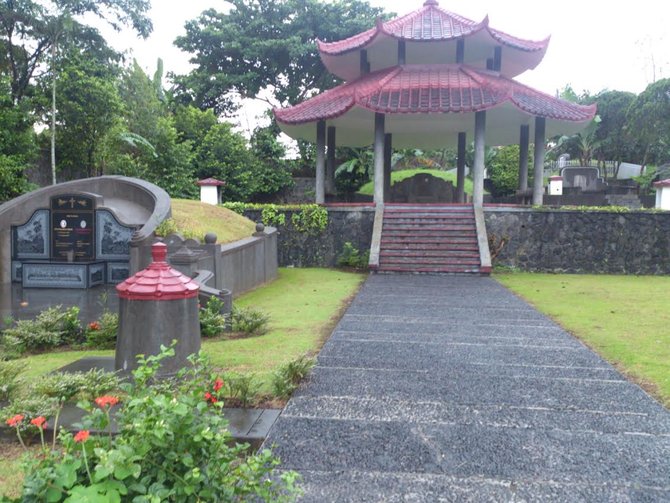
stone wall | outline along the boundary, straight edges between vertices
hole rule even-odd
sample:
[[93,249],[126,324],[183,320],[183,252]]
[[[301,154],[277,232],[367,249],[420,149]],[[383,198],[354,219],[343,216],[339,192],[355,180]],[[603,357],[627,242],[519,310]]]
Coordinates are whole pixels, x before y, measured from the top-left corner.
[[[286,225],[278,226],[277,248],[279,266],[312,267],[332,267],[337,265],[337,258],[341,253],[345,243],[350,242],[362,253],[369,251],[371,242],[374,217],[374,208],[370,206],[328,206],[328,223],[326,229],[321,232],[298,232],[291,223],[291,215],[299,210],[282,210],[286,215]],[[247,210],[244,215],[254,221],[261,221],[261,210]]]
[[[653,213],[633,212],[627,213],[585,212],[562,210],[541,211],[529,209],[486,207],[485,212],[486,226],[492,251],[493,265],[510,266],[529,271],[584,273],[670,274],[670,213]],[[501,240],[506,240],[505,244],[495,256]]]

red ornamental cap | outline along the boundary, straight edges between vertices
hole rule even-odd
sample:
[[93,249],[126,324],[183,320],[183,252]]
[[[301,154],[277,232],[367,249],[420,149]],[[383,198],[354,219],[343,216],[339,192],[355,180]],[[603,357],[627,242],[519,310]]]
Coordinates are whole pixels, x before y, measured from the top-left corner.
[[210,177],[202,180],[197,181],[196,184],[200,186],[220,186],[225,185],[225,182]]
[[662,187],[670,187],[670,179],[665,179],[653,183],[653,187],[661,188]]
[[548,178],[550,179],[548,180],[553,181],[561,181],[563,179],[562,176],[552,176]]
[[199,285],[189,277],[174,269],[166,262],[167,254],[167,246],[163,243],[156,243],[152,245],[153,262],[145,269],[137,273],[116,286],[118,296],[123,299],[138,300],[178,300],[196,297],[199,291]]

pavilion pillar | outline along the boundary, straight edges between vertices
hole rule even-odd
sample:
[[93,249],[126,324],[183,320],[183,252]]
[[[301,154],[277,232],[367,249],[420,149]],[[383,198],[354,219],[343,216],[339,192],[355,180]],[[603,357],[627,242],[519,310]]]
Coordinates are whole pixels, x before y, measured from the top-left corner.
[[525,192],[528,188],[528,175],[529,141],[529,125],[521,125],[520,130],[520,139],[519,146],[520,150],[519,165],[519,177],[518,190],[521,192]]
[[546,119],[542,117],[535,117],[534,144],[534,171],[533,190],[532,205],[542,205],[543,203],[544,186],[543,182],[544,172],[545,145],[546,123]]
[[327,194],[335,194],[335,169],[336,131],[336,127],[330,125],[327,129],[327,154],[326,171],[325,190]]
[[316,199],[316,204],[321,204],[325,203],[325,158],[326,136],[326,122],[321,120],[317,122],[316,149],[316,185],[315,189]]
[[391,202],[391,175],[392,153],[392,134],[386,133],[384,139],[384,202]]
[[383,204],[384,200],[384,159],[385,127],[385,116],[381,113],[375,113],[374,155],[374,204]]
[[465,159],[466,155],[466,132],[459,132],[458,135],[457,160],[457,175],[456,198],[456,202],[461,203],[465,203],[465,194],[464,190],[465,178],[465,171],[466,163]]
[[473,204],[480,207],[483,206],[484,180],[485,160],[485,139],[486,115],[486,111],[480,111],[475,114],[474,150],[473,183]]

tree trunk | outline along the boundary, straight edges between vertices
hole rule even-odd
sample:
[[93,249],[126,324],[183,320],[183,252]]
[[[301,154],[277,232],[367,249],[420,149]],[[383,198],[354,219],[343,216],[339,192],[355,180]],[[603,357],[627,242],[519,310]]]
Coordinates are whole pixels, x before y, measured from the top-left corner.
[[52,59],[51,63],[52,69],[52,98],[51,121],[51,164],[52,184],[54,185],[57,183],[56,178],[56,159],[55,155],[56,121],[56,45],[55,40],[52,46]]

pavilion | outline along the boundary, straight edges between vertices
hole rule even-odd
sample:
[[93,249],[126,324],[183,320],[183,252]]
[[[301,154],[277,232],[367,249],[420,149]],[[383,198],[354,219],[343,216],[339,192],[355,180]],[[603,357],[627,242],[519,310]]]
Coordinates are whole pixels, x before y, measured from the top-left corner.
[[374,203],[388,202],[392,147],[433,149],[456,146],[458,151],[456,201],[464,203],[465,155],[468,137],[474,137],[475,152],[473,171],[473,205],[482,207],[484,191],[484,153],[486,144],[497,146],[519,143],[521,153],[519,167],[519,191],[528,190],[528,156],[531,129],[533,125],[534,156],[532,198],[533,204],[543,204],[543,170],[546,136],[576,133],[595,117],[596,107],[578,105],[551,96],[514,81],[514,77],[537,66],[544,57],[550,39],[533,41],[517,38],[490,27],[488,17],[476,22],[440,8],[436,0],[426,0],[421,9],[386,22],[378,21],[373,28],[344,40],[333,42],[318,41],[320,56],[328,70],[346,82],[294,106],[274,111],[279,127],[291,137],[316,142],[317,150],[316,183],[316,203],[324,203],[326,192],[334,190],[335,146],[374,146]]

